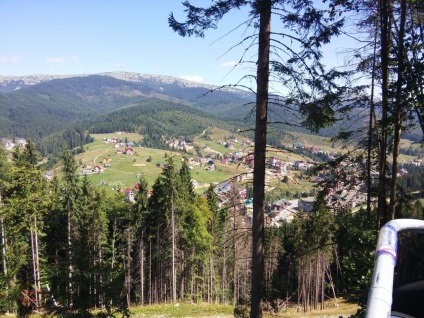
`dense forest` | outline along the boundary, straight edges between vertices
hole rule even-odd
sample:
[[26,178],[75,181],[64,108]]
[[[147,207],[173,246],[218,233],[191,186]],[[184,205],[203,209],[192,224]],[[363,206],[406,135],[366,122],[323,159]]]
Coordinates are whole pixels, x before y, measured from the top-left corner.
[[[212,185],[204,195],[196,195],[192,188],[190,170],[185,162],[178,170],[171,156],[161,174],[151,186],[141,176],[134,190],[134,202],[130,202],[122,191],[110,192],[100,191],[76,173],[76,163],[68,147],[61,153],[62,176],[47,182],[38,163],[40,158],[32,142],[28,142],[24,148],[16,148],[12,155],[12,162],[8,162],[4,151],[0,152],[1,185],[2,190],[1,227],[2,246],[1,253],[1,312],[17,312],[22,316],[42,307],[55,313],[87,312],[95,307],[103,310],[126,310],[133,305],[183,301],[237,304],[242,304],[248,300],[250,279],[250,219],[246,213],[243,200],[238,189],[249,185],[234,183],[225,205],[219,205],[217,193]],[[342,296],[362,304],[365,300],[373,262],[372,253],[377,233],[375,219],[363,210],[353,214],[342,209],[336,214],[325,204],[323,195],[318,195],[313,214],[298,213],[291,223],[282,222],[280,227],[267,227],[265,233],[266,292],[265,300],[271,311],[282,310],[285,302],[296,304],[305,311],[322,308],[325,299]],[[401,214],[405,216],[423,217],[424,207],[403,202]],[[418,267],[408,272],[422,270]]]
[[97,122],[103,120],[109,113],[114,112],[113,116],[117,121],[117,111],[124,110],[120,120],[128,119],[128,112],[124,109],[136,105],[142,107],[154,104],[157,108],[161,107],[159,101],[163,102],[165,108],[171,102],[188,113],[201,111],[213,115],[220,115],[222,119],[233,118],[242,119],[248,111],[244,109],[243,104],[252,100],[252,96],[245,92],[239,91],[223,91],[217,90],[210,92],[211,88],[204,86],[197,87],[183,86],[179,83],[173,83],[157,82],[141,78],[141,82],[135,82],[122,80],[106,75],[92,75],[88,76],[49,80],[38,84],[0,93],[0,136],[28,138],[38,142],[47,136],[79,125],[84,121],[101,116]]

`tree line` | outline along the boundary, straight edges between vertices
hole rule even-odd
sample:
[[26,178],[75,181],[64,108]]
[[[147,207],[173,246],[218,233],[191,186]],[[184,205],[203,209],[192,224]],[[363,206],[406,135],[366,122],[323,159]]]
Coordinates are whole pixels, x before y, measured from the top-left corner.
[[[0,312],[17,312],[21,317],[40,309],[65,314],[84,312],[89,316],[92,309],[129,311],[130,306],[160,303],[201,302],[232,304],[238,308],[250,299],[251,261],[251,221],[239,189],[250,185],[233,184],[225,204],[218,205],[218,194],[212,185],[202,196],[194,193],[189,168],[184,161],[178,170],[173,158],[169,157],[162,173],[150,188],[143,176],[137,181],[133,203],[120,191],[108,192],[94,188],[86,177],[81,177],[76,173],[77,165],[69,149],[65,148],[61,158],[62,168],[59,176],[48,183],[39,164],[40,157],[32,142],[28,141],[24,148],[14,149],[11,162],[7,162],[5,151],[0,152],[0,182],[1,195],[0,218],[1,249],[0,282],[3,292],[0,297]],[[316,201],[313,214],[298,213],[291,223],[282,222],[279,227],[267,227],[265,231],[265,285],[264,303],[268,304],[270,312],[282,310],[290,304],[303,311],[323,308],[325,300],[343,295],[358,302],[365,300],[372,268],[376,220],[363,211],[352,214],[347,210],[334,213],[327,205],[320,194]],[[416,205],[411,211],[421,216],[424,211],[422,206]]]

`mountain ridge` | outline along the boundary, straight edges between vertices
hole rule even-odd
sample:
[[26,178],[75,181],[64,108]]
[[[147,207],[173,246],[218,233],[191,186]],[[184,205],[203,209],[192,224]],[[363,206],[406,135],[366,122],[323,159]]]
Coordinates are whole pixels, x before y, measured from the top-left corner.
[[187,114],[197,110],[213,116],[219,117],[223,120],[244,116],[244,105],[254,100],[252,95],[243,91],[232,89],[222,90],[214,86],[180,79],[169,76],[155,75],[126,72],[108,72],[95,75],[86,74],[78,75],[40,75],[18,76],[0,76],[0,137],[10,137],[15,136],[40,141],[47,136],[68,128],[74,127],[87,119],[94,119],[99,116],[99,120],[108,118],[105,114],[118,111],[123,108],[136,104],[140,107],[148,107],[152,100],[162,100],[163,102],[154,102],[158,110],[169,101],[182,106]]
[[222,90],[248,96],[251,93],[229,86],[219,86],[192,81],[167,75],[160,75],[122,71],[113,71],[111,72],[105,72],[93,74],[65,74],[63,75],[59,74],[55,75],[51,74],[37,74],[18,76],[0,75],[0,92],[11,92],[26,87],[35,85],[52,80],[73,78],[95,76],[103,76],[112,77],[121,80],[137,83],[142,83],[147,81],[152,82],[168,84],[177,84],[184,88],[204,88],[208,90]]

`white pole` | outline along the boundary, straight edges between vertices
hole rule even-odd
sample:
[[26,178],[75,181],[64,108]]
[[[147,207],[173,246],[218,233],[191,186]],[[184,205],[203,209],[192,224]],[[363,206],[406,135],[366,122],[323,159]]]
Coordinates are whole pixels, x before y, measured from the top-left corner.
[[387,223],[381,228],[377,245],[374,271],[370,291],[368,295],[368,299],[366,313],[366,318],[385,318],[390,317],[392,298],[394,268],[396,264],[398,232],[403,231],[424,231],[424,220],[406,219],[396,219]]

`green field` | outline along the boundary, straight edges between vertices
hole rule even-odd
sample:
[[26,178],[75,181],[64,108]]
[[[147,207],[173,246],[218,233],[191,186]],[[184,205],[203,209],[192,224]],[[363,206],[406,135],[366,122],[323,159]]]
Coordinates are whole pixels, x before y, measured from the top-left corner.
[[[103,167],[102,158],[108,158],[109,167],[104,168],[104,172],[97,174],[89,174],[88,178],[96,186],[108,188],[114,188],[118,187],[122,188],[133,187],[141,175],[145,176],[150,188],[163,169],[157,166],[158,163],[166,163],[167,157],[173,157],[177,166],[181,165],[182,153],[149,148],[133,147],[134,151],[134,155],[116,154],[117,148],[123,151],[126,147],[121,147],[115,148],[113,144],[106,144],[102,139],[106,137],[118,137],[124,140],[126,136],[129,141],[140,140],[141,136],[137,134],[125,133],[120,135],[112,134],[98,134],[92,135],[96,141],[86,145],[84,153],[79,154],[75,157],[79,168],[77,172],[82,172],[84,164],[93,167],[96,165]],[[217,164],[215,171],[207,171],[206,167],[194,166],[191,172],[192,178],[198,182],[199,186],[195,191],[200,192],[205,191],[211,182],[221,182],[234,175],[245,172],[245,169],[236,165],[223,165]],[[150,157],[152,162],[147,162]]]

